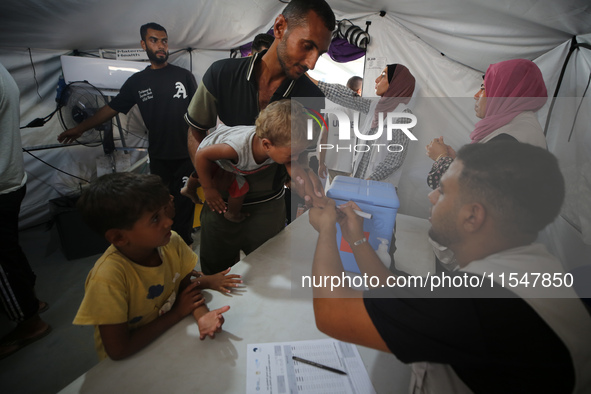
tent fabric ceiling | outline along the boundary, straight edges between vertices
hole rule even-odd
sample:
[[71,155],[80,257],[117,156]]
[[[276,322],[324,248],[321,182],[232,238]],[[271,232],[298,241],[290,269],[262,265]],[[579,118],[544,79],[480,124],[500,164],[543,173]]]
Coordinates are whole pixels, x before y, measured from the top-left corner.
[[[286,4],[277,0],[172,0],[165,2],[158,0],[93,0],[89,1],[73,0],[52,1],[42,0],[4,0],[0,6],[0,23],[3,33],[2,47],[17,47],[69,50],[76,49],[84,50],[102,48],[134,48],[139,46],[138,26],[147,21],[156,21],[168,28],[172,48],[222,49],[227,50],[248,42],[255,34],[268,28]],[[449,57],[474,69],[481,70],[491,63],[511,57],[534,59],[574,36],[591,32],[591,5],[588,0],[412,0],[328,0],[338,18],[357,18],[383,10],[426,42]],[[466,48],[481,48],[477,53]]]

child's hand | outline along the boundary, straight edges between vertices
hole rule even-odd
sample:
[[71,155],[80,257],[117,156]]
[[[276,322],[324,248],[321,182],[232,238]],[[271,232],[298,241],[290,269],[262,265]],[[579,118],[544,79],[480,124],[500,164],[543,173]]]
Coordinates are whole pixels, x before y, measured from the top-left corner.
[[205,301],[200,291],[197,287],[201,283],[198,281],[192,281],[178,296],[176,300],[172,309],[182,317],[186,316],[193,312],[195,309],[204,304]]
[[200,280],[202,283],[202,288],[207,288],[218,291],[222,293],[231,293],[231,288],[235,288],[242,284],[241,275],[234,274],[228,275],[231,268],[227,269],[214,275],[206,275],[200,278]]
[[230,308],[229,306],[225,306],[218,309],[210,311],[205,314],[198,319],[197,322],[200,334],[200,339],[202,340],[209,336],[214,339],[216,333],[221,332],[221,328],[224,322],[224,318],[222,314],[229,310]]
[[225,203],[220,194],[218,190],[214,188],[204,188],[204,192],[205,200],[212,211],[220,213],[226,212],[227,208]]

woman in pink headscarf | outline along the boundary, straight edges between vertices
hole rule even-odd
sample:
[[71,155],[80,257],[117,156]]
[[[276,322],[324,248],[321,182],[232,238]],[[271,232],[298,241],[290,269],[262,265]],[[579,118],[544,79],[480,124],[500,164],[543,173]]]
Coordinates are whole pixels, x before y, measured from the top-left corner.
[[[547,99],[547,90],[541,72],[535,63],[525,59],[514,59],[490,65],[486,73],[480,90],[474,95],[476,116],[482,119],[477,123],[475,128],[470,135],[471,143],[485,143],[503,140],[511,140],[547,148],[545,137],[535,114],[545,103]],[[443,142],[443,136],[433,140],[426,148],[428,156],[435,161],[428,176],[427,182],[432,189],[436,189],[443,174],[449,167],[455,156],[455,151]]]

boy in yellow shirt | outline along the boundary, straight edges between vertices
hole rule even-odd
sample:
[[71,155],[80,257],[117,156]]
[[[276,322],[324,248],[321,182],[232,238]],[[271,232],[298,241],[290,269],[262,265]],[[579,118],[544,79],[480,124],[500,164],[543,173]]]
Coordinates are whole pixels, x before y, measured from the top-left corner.
[[105,236],[111,245],[95,264],[87,278],[85,286],[85,295],[73,324],[95,325],[95,346],[100,359],[108,357],[117,360],[130,356],[143,348],[172,326],[190,314],[194,315],[202,340],[208,335],[213,338],[216,332],[220,332],[224,319],[222,314],[228,310],[229,305],[209,312],[199,289],[208,288],[226,292],[242,283],[239,275],[228,275],[229,269],[215,275],[205,276],[194,270],[198,257],[176,233],[171,230],[174,207],[167,188],[156,175],[125,173],[115,173],[101,176],[83,193],[78,203],[79,209],[85,221],[94,230]]

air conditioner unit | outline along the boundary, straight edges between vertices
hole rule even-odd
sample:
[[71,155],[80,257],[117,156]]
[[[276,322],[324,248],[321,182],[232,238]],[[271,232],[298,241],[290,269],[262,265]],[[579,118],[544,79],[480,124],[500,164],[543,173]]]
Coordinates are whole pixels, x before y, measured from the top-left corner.
[[78,81],[87,81],[101,91],[104,95],[111,96],[115,96],[118,92],[125,81],[133,74],[146,68],[150,63],[143,62],[116,60],[90,57],[68,56],[65,55],[61,57],[62,68],[64,79],[67,84]]

